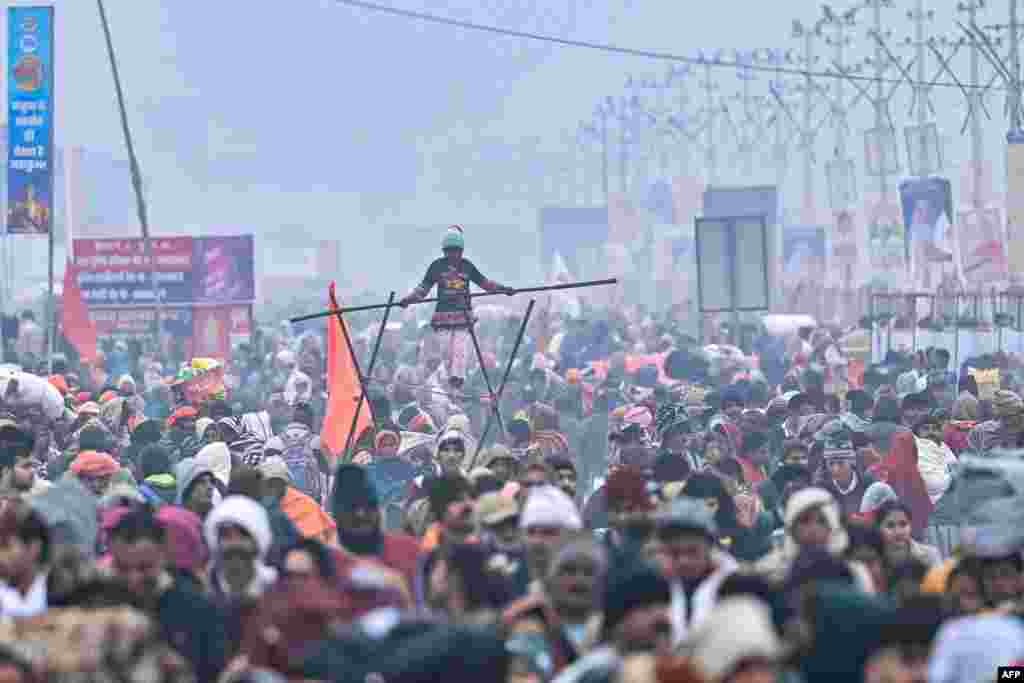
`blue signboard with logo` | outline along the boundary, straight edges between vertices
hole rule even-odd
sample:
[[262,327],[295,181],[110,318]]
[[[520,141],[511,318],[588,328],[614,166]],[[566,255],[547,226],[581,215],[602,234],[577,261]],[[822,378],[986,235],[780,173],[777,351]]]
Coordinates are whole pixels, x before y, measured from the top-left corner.
[[54,74],[53,7],[34,7],[23,6],[8,8],[8,188],[6,230],[10,234],[49,234],[52,228],[54,207],[53,196],[53,118]]

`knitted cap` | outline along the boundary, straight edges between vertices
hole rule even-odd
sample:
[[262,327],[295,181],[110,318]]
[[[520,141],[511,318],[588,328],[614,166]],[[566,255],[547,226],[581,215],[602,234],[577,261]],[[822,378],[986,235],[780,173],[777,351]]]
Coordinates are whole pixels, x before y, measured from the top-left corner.
[[460,249],[464,249],[464,236],[463,229],[457,225],[451,225],[446,231],[442,241],[442,249],[448,249],[453,248]]

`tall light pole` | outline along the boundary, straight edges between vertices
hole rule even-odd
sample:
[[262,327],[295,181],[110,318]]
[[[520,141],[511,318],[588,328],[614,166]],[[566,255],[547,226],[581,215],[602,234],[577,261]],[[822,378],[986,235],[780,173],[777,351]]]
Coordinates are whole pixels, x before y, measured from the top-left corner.
[[815,158],[814,151],[816,136],[813,124],[814,102],[814,95],[817,89],[813,79],[814,66],[818,60],[815,54],[815,41],[822,37],[822,27],[827,21],[823,18],[810,25],[806,25],[795,19],[793,23],[792,38],[803,39],[803,56],[801,60],[805,67],[804,82],[799,88],[803,97],[803,106],[801,128],[801,142],[803,150],[803,166],[804,164],[802,203],[804,220],[810,222],[815,221],[815,206],[814,189],[815,185],[814,168]]
[[703,131],[705,138],[704,142],[705,170],[707,178],[707,185],[712,186],[718,184],[718,156],[716,146],[715,126],[718,122],[720,107],[717,106],[715,92],[720,88],[711,76],[716,62],[720,61],[718,57],[711,58],[701,52],[699,58],[704,71],[703,78],[699,84],[704,96],[704,103],[701,109]]
[[[930,97],[931,88],[927,83],[927,52],[928,42],[925,36],[926,23],[934,20],[934,10],[926,10],[924,0],[915,0],[915,8],[907,12],[907,18],[914,23],[915,30],[913,38],[907,37],[904,44],[914,47],[916,74],[913,86],[916,120],[916,132],[907,135],[908,159],[913,174],[923,177],[941,169],[941,157],[937,135],[930,138],[928,124],[932,107]],[[930,140],[935,143],[935,149],[931,149]]]
[[[970,138],[972,186],[971,195],[971,204],[974,209],[980,209],[983,202],[981,185],[983,180],[982,166],[984,162],[984,139],[981,116],[984,94],[981,83],[981,50],[976,40],[970,39],[969,43],[970,51],[970,84],[971,88],[969,92]],[[985,7],[984,0],[968,0],[958,3],[957,10],[967,14],[969,25],[976,26],[978,10]]]
[[889,62],[886,54],[885,41],[891,36],[891,32],[884,29],[881,9],[893,6],[893,0],[865,0],[865,6],[872,9],[873,24],[869,34],[875,42],[874,55],[870,63],[874,66],[875,90],[872,102],[874,108],[875,144],[879,199],[882,204],[888,199],[888,182],[890,174],[898,167],[898,160],[888,158],[893,151],[895,132],[889,121],[888,103],[891,95],[887,96],[885,90],[885,76],[889,66]]
[[[835,142],[833,158],[826,165],[826,174],[829,185],[830,206],[835,210],[847,209],[856,200],[856,185],[855,166],[848,153],[847,143],[849,134],[848,112],[863,96],[858,94],[851,103],[846,100],[845,78],[839,77],[833,82],[834,94],[830,103],[830,116],[835,130]],[[833,64],[836,71],[856,73],[860,71],[861,64],[849,66],[846,59],[847,48],[852,44],[852,38],[848,31],[855,26],[856,14],[860,8],[853,8],[841,13],[826,4],[823,8],[828,28],[833,32],[825,40],[834,50]]]

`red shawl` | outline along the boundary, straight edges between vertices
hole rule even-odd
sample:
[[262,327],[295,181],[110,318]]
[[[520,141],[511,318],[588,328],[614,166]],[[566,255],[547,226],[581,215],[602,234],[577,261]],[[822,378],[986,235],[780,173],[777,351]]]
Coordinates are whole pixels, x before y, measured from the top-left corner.
[[899,498],[910,507],[912,515],[912,525],[914,537],[920,538],[934,507],[930,499],[924,482],[918,468],[918,457],[914,435],[910,432],[901,432],[893,435],[890,451],[876,470],[877,475],[891,486]]

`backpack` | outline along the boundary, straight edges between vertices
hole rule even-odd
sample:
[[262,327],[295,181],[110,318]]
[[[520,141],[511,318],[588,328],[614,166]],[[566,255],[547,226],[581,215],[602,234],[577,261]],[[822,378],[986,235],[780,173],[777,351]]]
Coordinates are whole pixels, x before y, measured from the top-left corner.
[[321,503],[325,492],[325,488],[317,459],[311,447],[313,435],[306,431],[289,429],[279,436],[283,444],[281,456],[288,468],[294,487],[314,499],[317,503]]

